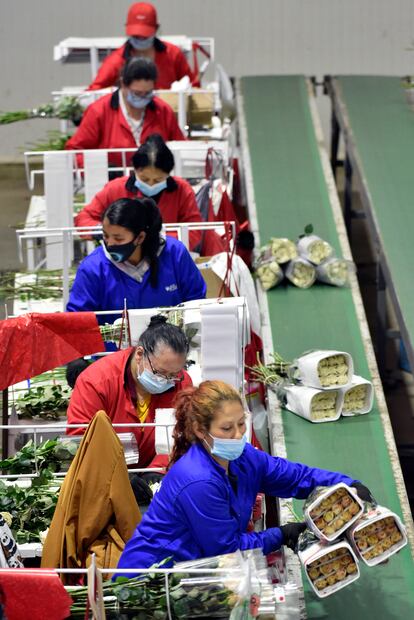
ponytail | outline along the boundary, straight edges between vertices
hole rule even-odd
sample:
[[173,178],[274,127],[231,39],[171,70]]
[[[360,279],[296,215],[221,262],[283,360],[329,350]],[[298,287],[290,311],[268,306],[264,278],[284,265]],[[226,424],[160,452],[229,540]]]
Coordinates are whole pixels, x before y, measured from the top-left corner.
[[174,443],[169,465],[171,465],[184,455],[188,450],[197,440],[192,427],[193,413],[192,400],[197,388],[192,386],[183,390],[177,395],[175,403],[176,407],[175,415],[176,419],[176,423],[173,432],[173,437]]
[[147,225],[145,229],[146,235],[145,239],[142,245],[142,252],[144,257],[148,259],[150,266],[150,285],[155,288],[158,283],[158,254],[160,246],[160,234],[162,226],[162,220],[160,212],[155,202],[150,198],[140,198],[141,207],[145,209],[145,213]]

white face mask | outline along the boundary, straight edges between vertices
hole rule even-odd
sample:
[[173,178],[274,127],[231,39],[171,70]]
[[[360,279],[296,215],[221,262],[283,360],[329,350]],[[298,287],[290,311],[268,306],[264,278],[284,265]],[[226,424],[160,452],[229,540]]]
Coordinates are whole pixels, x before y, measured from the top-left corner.
[[164,377],[158,376],[145,368],[142,373],[137,373],[137,378],[139,382],[144,388],[148,392],[151,394],[159,394],[164,392],[170,389],[175,386],[175,381],[170,381]]
[[247,437],[245,433],[240,439],[224,439],[215,437],[209,433],[208,434],[213,440],[213,444],[212,448],[204,438],[204,440],[208,447],[211,454],[225,460],[231,461],[237,459],[242,455],[247,441]]
[[153,185],[152,186],[142,181],[137,177],[136,177],[135,181],[135,185],[144,195],[148,197],[152,197],[158,194],[162,191],[167,188],[167,180],[162,181]]
[[153,46],[155,37],[155,35],[146,38],[142,37],[131,37],[130,36],[129,41],[134,49],[138,51],[141,50],[145,50],[149,49]]

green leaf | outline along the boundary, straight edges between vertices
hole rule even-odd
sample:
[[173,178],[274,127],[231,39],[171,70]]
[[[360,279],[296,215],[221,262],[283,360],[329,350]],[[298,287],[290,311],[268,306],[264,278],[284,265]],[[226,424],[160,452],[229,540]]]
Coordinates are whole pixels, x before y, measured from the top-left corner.
[[130,592],[128,588],[126,587],[124,588],[120,588],[117,592],[117,596],[118,600],[122,603],[124,603],[128,601],[130,597]]
[[129,583],[130,579],[127,579],[129,578],[122,576],[118,576],[114,582],[116,584],[118,584]]
[[314,229],[313,225],[311,224],[307,224],[309,225],[306,225],[304,231],[306,236],[307,235],[311,235],[313,233]]

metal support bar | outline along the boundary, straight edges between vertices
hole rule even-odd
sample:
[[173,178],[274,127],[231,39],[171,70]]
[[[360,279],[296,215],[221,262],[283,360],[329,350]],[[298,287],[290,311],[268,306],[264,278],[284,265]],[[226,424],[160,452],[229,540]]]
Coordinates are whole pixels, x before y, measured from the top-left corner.
[[387,317],[386,314],[386,284],[380,260],[380,258],[377,263],[377,317],[376,340],[376,355],[381,378],[385,378],[386,366]]
[[72,242],[72,236],[70,232],[65,232],[63,235],[62,242],[63,246],[62,251],[62,258],[63,262],[62,269],[62,280],[63,302],[63,309],[65,309],[69,299],[69,277],[70,255],[70,244],[69,235]]
[[[2,424],[3,426],[8,424],[8,388],[5,388],[2,392]],[[9,430],[3,427],[2,432],[2,461],[8,457],[8,436]]]
[[388,339],[393,340],[397,340],[401,339],[401,334],[399,330],[400,329],[391,328],[389,329],[387,329],[386,335]]
[[366,215],[365,213],[361,211],[357,211],[352,209],[351,212],[351,218],[354,219],[358,219],[363,220],[361,219],[366,219]]
[[336,171],[339,163],[338,160],[338,153],[340,137],[340,126],[337,119],[334,109],[332,109],[331,122],[331,160],[330,158],[333,174],[336,181]]
[[99,65],[99,51],[97,47],[91,47],[90,50],[90,59],[91,73],[92,79],[94,79],[98,71]]
[[345,161],[345,181],[344,204],[344,218],[348,237],[350,244],[352,240],[352,177],[353,173],[351,161],[347,153]]

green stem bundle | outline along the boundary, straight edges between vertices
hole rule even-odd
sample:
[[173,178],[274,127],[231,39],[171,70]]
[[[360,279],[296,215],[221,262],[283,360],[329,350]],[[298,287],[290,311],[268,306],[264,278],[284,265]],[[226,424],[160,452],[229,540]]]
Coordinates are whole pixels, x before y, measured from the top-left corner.
[[274,360],[267,364],[262,364],[259,357],[257,357],[257,365],[248,368],[252,371],[252,379],[268,386],[280,384],[284,383],[288,377],[289,370],[291,366],[291,362],[286,361],[279,353],[275,352],[270,354],[270,357]]
[[8,124],[36,118],[42,118],[46,119],[51,118],[55,118],[71,120],[78,120],[82,117],[83,109],[77,97],[71,96],[61,97],[58,101],[41,105],[37,108],[0,113],[0,124]]

